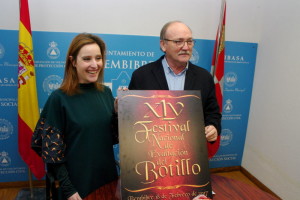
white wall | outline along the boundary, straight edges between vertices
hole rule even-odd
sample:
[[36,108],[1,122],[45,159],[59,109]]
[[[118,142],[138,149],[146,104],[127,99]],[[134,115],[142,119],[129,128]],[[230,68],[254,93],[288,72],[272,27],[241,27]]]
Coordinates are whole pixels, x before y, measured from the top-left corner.
[[[299,120],[300,107],[297,103],[300,99],[299,89],[297,84],[300,76],[300,62],[297,54],[300,41],[299,11],[300,7],[298,0],[288,0],[284,1],[274,0],[227,0],[227,13],[226,40],[231,41],[254,42],[259,43],[252,101],[245,149],[242,166],[255,176],[268,187],[284,199],[293,200],[299,199],[300,179],[300,174],[297,170],[300,165],[300,149],[297,145],[300,141],[300,134],[296,130]],[[84,32],[116,34],[141,35],[158,36],[162,25],[168,21],[177,19],[185,22],[192,28],[195,38],[208,39],[214,39],[219,19],[221,0],[98,0],[29,0],[31,19],[31,26],[33,31]],[[0,29],[18,30],[19,0],[0,0]]]
[[[214,39],[216,34],[218,24],[220,15],[221,0],[105,0],[29,0],[31,23],[31,27],[33,31],[83,32],[118,34],[158,36],[161,28],[167,21],[176,20],[181,20],[185,22],[192,28],[195,38],[208,39]],[[259,2],[259,0],[240,0],[236,2],[233,0],[228,0],[227,40],[234,41],[257,42],[258,33],[252,31],[258,27],[259,14],[252,14],[260,10],[254,2]],[[18,30],[19,17],[19,0],[0,0],[0,29]]]
[[277,1],[271,0],[266,0],[261,3],[263,14],[261,19],[262,25],[259,36],[259,44],[251,108],[245,148],[242,165],[251,173],[282,198],[288,200],[296,200],[300,199],[300,174],[299,170],[300,162],[300,135],[299,131],[300,119],[299,115],[300,111],[300,90],[299,86],[300,74],[300,61],[299,57],[300,33],[300,25],[299,21],[300,15],[300,2],[297,0]]

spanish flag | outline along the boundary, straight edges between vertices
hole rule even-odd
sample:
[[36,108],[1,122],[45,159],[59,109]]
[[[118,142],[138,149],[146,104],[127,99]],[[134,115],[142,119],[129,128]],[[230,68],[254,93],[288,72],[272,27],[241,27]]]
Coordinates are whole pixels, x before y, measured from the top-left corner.
[[[226,9],[226,0],[223,0],[222,3],[220,16],[220,20],[217,32],[213,55],[211,70],[211,73],[214,79],[216,94],[217,101],[220,109],[220,112],[222,112],[223,92],[224,72],[225,50],[225,31]],[[219,135],[216,142],[212,143],[208,143],[208,153],[209,158],[213,157],[218,150],[219,149],[220,141],[221,137],[219,132]]]
[[19,36],[19,43],[18,66],[18,142],[19,152],[22,158],[36,178],[41,179],[45,174],[45,169],[44,164],[42,160],[31,148],[31,140],[34,129],[39,118],[39,113],[37,96],[35,71],[34,64],[33,49],[32,40],[32,36],[30,24],[30,18],[29,13],[28,0],[20,0],[20,13]]

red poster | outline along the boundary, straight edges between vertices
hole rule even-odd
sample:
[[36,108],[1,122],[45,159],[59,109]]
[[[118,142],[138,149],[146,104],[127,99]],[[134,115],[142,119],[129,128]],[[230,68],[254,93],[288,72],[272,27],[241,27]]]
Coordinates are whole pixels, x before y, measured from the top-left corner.
[[144,200],[161,199],[188,200],[192,199],[198,195],[203,194],[212,198],[211,184],[210,179],[208,161],[207,146],[204,131],[204,123],[200,91],[171,91],[153,90],[133,91],[122,91],[118,93],[119,105],[119,123],[120,155],[121,179],[121,192],[123,200]]

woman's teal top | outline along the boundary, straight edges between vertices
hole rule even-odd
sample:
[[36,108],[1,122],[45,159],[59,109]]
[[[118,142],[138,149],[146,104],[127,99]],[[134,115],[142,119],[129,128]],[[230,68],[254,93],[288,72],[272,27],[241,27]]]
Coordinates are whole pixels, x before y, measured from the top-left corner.
[[83,198],[101,186],[114,180],[118,177],[113,149],[112,120],[114,112],[114,99],[111,90],[105,86],[103,91],[97,90],[93,84],[80,84],[81,93],[75,95],[69,96],[60,90],[54,91],[47,100],[34,133],[32,143],[32,148],[41,156],[48,167],[49,174],[53,174],[55,178],[60,182],[65,198],[71,195],[77,191],[80,195]]

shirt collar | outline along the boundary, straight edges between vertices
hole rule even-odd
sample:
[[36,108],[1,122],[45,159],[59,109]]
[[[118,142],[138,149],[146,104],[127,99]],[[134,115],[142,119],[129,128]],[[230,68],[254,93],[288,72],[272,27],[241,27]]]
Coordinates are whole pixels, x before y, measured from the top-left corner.
[[170,67],[166,59],[166,57],[164,57],[162,61],[162,63],[165,73],[169,73],[167,74],[173,73],[171,74],[179,76],[181,75],[187,71],[188,70],[189,62],[187,62],[187,64],[185,68],[178,74],[175,74],[173,70]]

